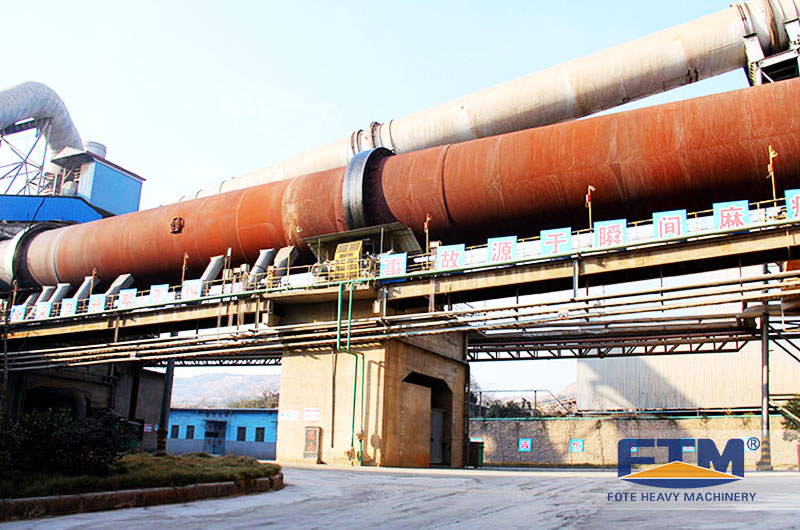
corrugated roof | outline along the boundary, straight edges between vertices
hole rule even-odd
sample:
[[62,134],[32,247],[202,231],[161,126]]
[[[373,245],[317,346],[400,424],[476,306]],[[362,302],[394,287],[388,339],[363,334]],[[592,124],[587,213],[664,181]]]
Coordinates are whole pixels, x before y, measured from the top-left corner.
[[55,164],[66,169],[73,170],[88,162],[95,161],[102,163],[126,175],[143,182],[147,180],[142,177],[118,165],[113,163],[102,157],[93,153],[76,149],[70,147],[66,147],[50,160]]

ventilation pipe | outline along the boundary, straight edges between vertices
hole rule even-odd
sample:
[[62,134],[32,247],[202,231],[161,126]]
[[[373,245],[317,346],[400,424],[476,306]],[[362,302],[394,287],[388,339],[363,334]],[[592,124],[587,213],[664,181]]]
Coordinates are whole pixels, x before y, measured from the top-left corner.
[[[49,160],[67,146],[77,149],[83,148],[80,136],[69,114],[65,105],[57,93],[47,86],[41,83],[28,81],[0,91],[0,132],[18,122],[29,119],[44,120],[42,130],[47,142]],[[61,168],[52,165],[46,170],[51,173],[57,173]]]
[[547,125],[585,116],[674,88],[747,66],[744,37],[755,36],[766,56],[786,49],[789,43],[784,24],[798,18],[797,0],[751,0],[737,3],[724,10],[603,51],[597,52],[384,124],[373,122],[364,130],[359,130],[340,140],[250,173],[228,179],[215,186],[203,189],[180,200],[203,197],[343,166],[357,153],[377,147],[385,147],[397,154]]

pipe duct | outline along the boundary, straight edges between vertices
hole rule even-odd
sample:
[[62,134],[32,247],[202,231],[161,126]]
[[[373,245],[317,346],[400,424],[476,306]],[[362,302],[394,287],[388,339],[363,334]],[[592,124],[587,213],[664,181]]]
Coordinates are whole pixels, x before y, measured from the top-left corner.
[[28,81],[8,88],[0,92],[0,131],[22,120],[31,119],[46,120],[43,131],[48,147],[48,160],[66,147],[70,147],[83,150],[83,146],[78,132],[65,105],[57,93],[47,86],[41,83]]

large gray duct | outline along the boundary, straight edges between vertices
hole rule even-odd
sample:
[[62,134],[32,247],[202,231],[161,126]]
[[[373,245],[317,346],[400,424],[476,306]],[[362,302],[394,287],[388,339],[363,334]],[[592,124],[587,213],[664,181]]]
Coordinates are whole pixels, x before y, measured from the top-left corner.
[[384,124],[375,123],[338,141],[247,174],[232,178],[180,200],[202,197],[343,166],[358,152],[382,146],[401,153],[546,125],[585,116],[651,95],[747,66],[744,37],[755,34],[765,54],[774,54],[788,47],[788,38],[783,24],[799,17],[796,0],[750,0],[736,3],[724,10],[627,43],[538,72]]
[[0,91],[0,131],[20,121],[28,119],[47,120],[43,128],[43,133],[46,139],[49,152],[48,160],[64,148],[69,147],[79,149],[83,148],[80,136],[69,114],[65,105],[57,93],[47,86],[41,83],[28,81]]

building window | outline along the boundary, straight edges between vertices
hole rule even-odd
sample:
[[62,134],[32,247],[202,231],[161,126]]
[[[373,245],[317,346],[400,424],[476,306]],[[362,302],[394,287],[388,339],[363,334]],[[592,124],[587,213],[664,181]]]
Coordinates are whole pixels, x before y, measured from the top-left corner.
[[171,438],[178,438],[179,436],[179,425],[172,425],[171,428]]
[[190,425],[186,427],[186,439],[194,439],[195,427],[192,425]]
[[237,441],[245,441],[246,437],[246,427],[238,427],[237,434]]
[[258,427],[256,428],[255,437],[255,441],[258,442],[264,442],[265,434],[265,428],[263,427]]

